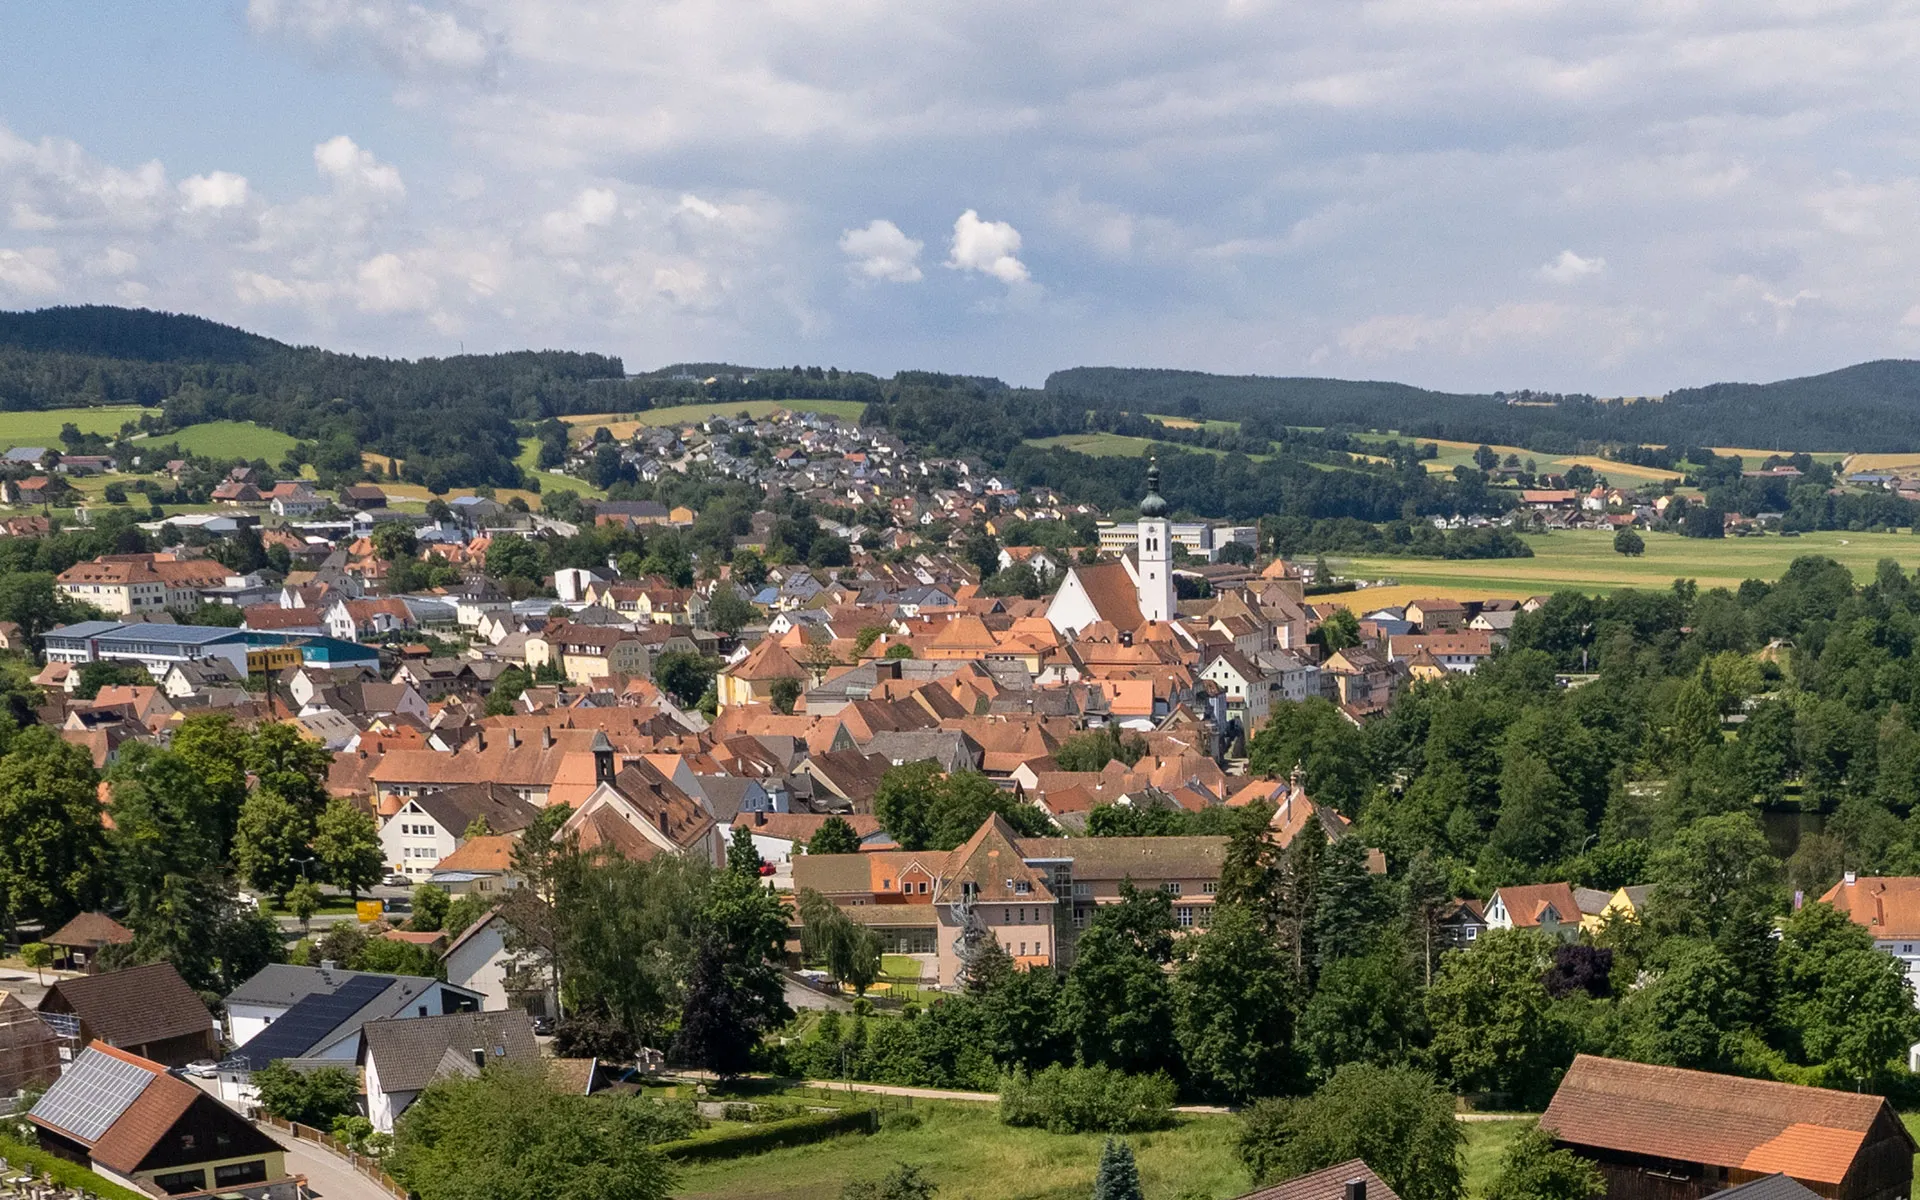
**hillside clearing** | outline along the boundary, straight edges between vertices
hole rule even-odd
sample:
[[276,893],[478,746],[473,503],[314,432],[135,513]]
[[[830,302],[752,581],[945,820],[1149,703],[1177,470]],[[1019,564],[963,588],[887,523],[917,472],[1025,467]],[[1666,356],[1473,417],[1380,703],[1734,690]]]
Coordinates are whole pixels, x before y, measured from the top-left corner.
[[160,410],[130,406],[107,407],[79,407],[17,412],[0,412],[0,451],[22,446],[39,446],[60,449],[59,435],[62,424],[73,423],[83,432],[115,435],[125,422],[137,422],[142,415],[157,415]]
[[248,421],[223,420],[187,426],[174,432],[157,436],[152,440],[158,445],[175,444],[184,452],[220,459],[242,458],[247,460],[262,459],[275,466],[293,447],[296,441],[292,436]]
[[743,412],[757,419],[781,410],[829,414],[848,421],[858,421],[866,407],[862,402],[827,400],[790,401],[743,401],[690,404],[656,408],[637,413],[611,413],[570,415],[559,418],[569,425],[591,429],[604,426],[615,439],[628,440],[641,428],[700,422],[712,416],[732,417]]

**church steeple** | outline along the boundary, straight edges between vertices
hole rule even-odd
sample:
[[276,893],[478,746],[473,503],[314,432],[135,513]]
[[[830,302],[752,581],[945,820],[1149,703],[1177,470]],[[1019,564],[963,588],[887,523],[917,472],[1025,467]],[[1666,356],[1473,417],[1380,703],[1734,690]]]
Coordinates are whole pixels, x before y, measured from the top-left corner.
[[1150,458],[1146,478],[1147,491],[1140,507],[1140,513],[1143,518],[1151,517],[1156,518],[1165,516],[1167,511],[1167,502],[1159,495],[1160,473],[1156,458]]
[[1147,475],[1147,493],[1140,504],[1140,517],[1137,524],[1135,583],[1140,612],[1148,621],[1168,621],[1175,615],[1176,605],[1172,576],[1171,529],[1167,518],[1168,504],[1159,493],[1160,474],[1156,459],[1150,459]]

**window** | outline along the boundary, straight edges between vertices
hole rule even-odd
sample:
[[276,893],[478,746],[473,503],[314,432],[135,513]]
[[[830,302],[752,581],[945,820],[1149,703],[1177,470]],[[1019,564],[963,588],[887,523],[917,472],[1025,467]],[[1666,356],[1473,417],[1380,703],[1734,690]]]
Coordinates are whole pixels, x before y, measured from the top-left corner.
[[1018,952],[1020,956],[1025,956],[1027,952],[1027,944],[1024,940],[1018,943],[1019,948]]
[[1175,913],[1177,924],[1183,928],[1191,928],[1194,922],[1192,906],[1181,906],[1176,909]]
[[1091,895],[1091,885],[1087,882],[1076,882],[1072,885],[1073,889],[1073,895],[1077,897],[1086,897]]
[[[206,1190],[205,1171],[197,1169],[167,1174],[156,1175],[153,1181],[161,1190],[171,1195],[187,1193]],[[263,1175],[264,1179],[264,1163],[262,1163]]]
[[216,1187],[229,1187],[246,1184],[264,1182],[267,1177],[265,1160],[252,1160],[254,1161],[218,1166],[214,1170]]
[[1076,929],[1083,929],[1087,921],[1087,914],[1085,910],[1080,909],[1076,909],[1073,918],[1073,927]]
[[929,882],[924,880],[918,882],[917,886],[919,894],[926,894],[929,889]]
[[1211,905],[1198,908],[1198,924],[1204,928],[1210,926],[1213,907]]
[[1029,882],[1025,881],[1017,881],[1014,889],[1016,894],[1021,895],[1026,895],[1031,893],[1031,886]]
[[1208,895],[1217,895],[1219,890],[1219,883],[1211,881],[1203,883],[1203,894]]
[[1181,893],[1181,884],[1176,881],[1169,881],[1162,884],[1162,890],[1173,896],[1179,896]]

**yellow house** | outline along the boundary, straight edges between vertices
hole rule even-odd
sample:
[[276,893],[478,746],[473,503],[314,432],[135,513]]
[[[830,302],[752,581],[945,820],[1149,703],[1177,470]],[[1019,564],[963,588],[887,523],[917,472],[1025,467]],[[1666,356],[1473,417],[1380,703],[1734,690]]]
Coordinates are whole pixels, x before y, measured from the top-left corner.
[[775,637],[765,638],[740,662],[720,672],[715,681],[720,708],[771,703],[773,683],[782,678],[794,679],[805,687],[807,673]]
[[559,621],[525,643],[528,667],[534,671],[556,663],[571,683],[584,686],[596,679],[618,674],[630,677],[646,677],[650,669],[650,656],[646,645],[632,632],[611,627],[578,625]]
[[1652,889],[1647,884],[1618,888],[1612,895],[1599,917],[1596,927],[1611,919],[1638,921],[1642,919]]

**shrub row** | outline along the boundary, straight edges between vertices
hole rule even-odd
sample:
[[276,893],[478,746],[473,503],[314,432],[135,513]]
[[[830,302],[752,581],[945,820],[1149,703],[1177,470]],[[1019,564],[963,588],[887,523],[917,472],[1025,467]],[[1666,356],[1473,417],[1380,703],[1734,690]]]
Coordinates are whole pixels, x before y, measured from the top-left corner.
[[666,1157],[677,1162],[693,1163],[760,1153],[779,1148],[809,1144],[845,1134],[874,1132],[878,1125],[877,1111],[868,1107],[828,1113],[811,1114],[789,1120],[726,1131],[709,1137],[664,1144],[657,1149]]
[[0,1137],[0,1157],[7,1161],[9,1174],[16,1172],[49,1175],[59,1184],[67,1188],[100,1197],[104,1200],[152,1200],[142,1194],[117,1185],[84,1167],[7,1137]]
[[1019,1071],[1003,1076],[1000,1087],[1000,1116],[1005,1125],[1034,1126],[1056,1133],[1108,1132],[1127,1133],[1168,1128],[1173,1122],[1172,1108],[1176,1094],[1175,1084],[1166,1074],[1132,1075],[1105,1067],[1069,1067],[1053,1065],[1031,1076]]

